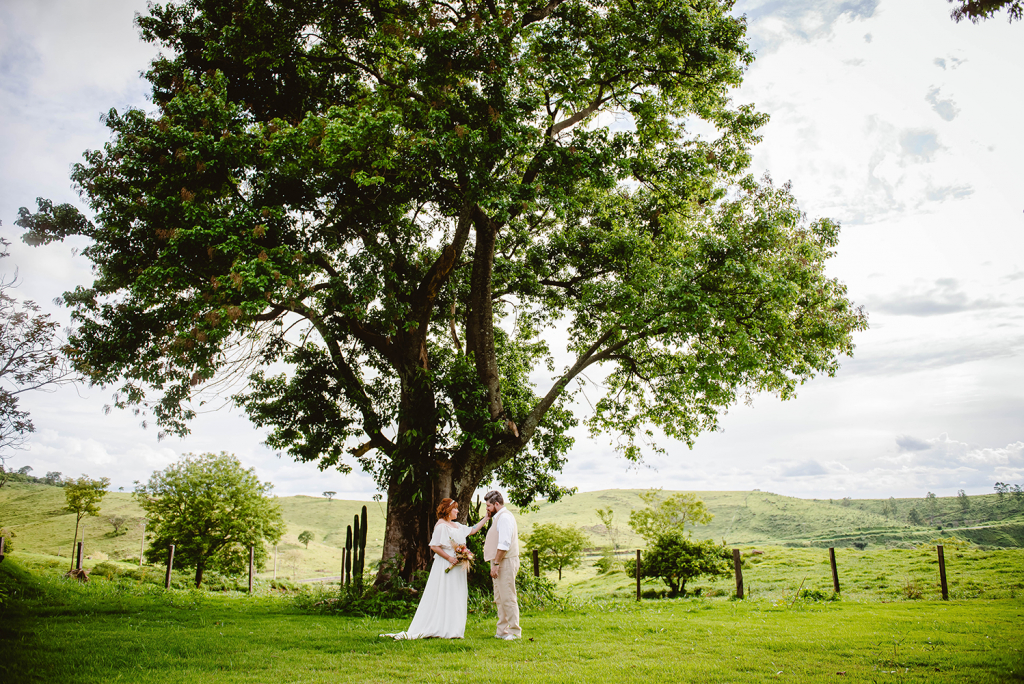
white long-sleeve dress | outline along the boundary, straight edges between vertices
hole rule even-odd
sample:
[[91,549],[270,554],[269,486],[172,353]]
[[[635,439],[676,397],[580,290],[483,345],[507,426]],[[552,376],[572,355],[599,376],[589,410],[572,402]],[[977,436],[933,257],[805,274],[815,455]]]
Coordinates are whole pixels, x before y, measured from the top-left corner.
[[[411,624],[405,632],[383,635],[399,639],[442,638],[463,638],[467,619],[468,589],[467,568],[460,564],[446,573],[451,564],[444,558],[435,554],[426,586]],[[454,545],[466,543],[466,539],[472,528],[458,523],[449,524],[445,521],[437,520],[429,546],[441,546],[448,555],[455,556]]]

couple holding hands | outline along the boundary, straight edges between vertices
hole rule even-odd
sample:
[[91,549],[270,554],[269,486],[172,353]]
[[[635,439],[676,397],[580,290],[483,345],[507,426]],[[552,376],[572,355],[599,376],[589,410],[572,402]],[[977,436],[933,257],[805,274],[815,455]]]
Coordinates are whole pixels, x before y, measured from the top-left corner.
[[468,572],[472,560],[465,547],[467,537],[479,531],[488,520],[494,519],[485,539],[484,560],[489,562],[497,611],[496,639],[512,640],[520,638],[519,611],[515,581],[519,566],[519,552],[517,524],[512,513],[505,508],[502,495],[494,490],[485,495],[487,515],[473,528],[456,522],[458,511],[457,503],[447,497],[437,507],[438,518],[429,544],[434,556],[428,580],[413,620],[406,632],[381,635],[397,639],[444,638],[463,638],[467,619],[468,589]]

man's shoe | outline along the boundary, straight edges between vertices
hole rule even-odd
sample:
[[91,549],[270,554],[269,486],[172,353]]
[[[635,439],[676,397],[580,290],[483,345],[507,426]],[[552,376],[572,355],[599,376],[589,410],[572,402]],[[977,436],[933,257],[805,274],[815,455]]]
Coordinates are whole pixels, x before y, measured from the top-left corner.
[[520,637],[514,635],[508,634],[510,635],[505,635],[498,638],[502,638],[501,639],[510,641],[519,639]]

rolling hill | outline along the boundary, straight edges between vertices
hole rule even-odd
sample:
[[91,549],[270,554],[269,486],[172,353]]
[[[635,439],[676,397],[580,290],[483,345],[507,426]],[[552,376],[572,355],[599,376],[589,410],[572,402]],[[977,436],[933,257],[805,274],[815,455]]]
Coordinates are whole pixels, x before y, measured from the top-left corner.
[[[1019,500],[1010,496],[986,495],[969,497],[969,510],[965,513],[959,498],[868,500],[807,500],[756,491],[698,492],[715,517],[709,525],[693,530],[696,537],[723,540],[732,545],[831,546],[872,545],[907,546],[954,534],[987,546],[1024,547],[1024,511]],[[278,575],[293,578],[338,574],[346,528],[365,504],[369,512],[368,558],[380,558],[386,503],[352,501],[304,496],[278,498],[288,530],[277,549]],[[14,482],[0,489],[0,526],[14,533],[13,545],[16,551],[66,557],[72,552],[75,516],[64,511],[63,489],[55,486]],[[519,512],[521,536],[525,538],[537,523],[575,524],[588,533],[593,547],[609,546],[612,539],[596,515],[597,508],[611,508],[615,513],[613,532],[619,549],[638,548],[643,542],[628,526],[629,511],[642,506],[638,490],[607,490],[577,494],[557,502],[541,502],[532,510]],[[94,560],[138,560],[143,530],[141,523],[143,513],[128,492],[111,492],[103,499],[101,517],[85,519],[86,554]],[[135,519],[126,532],[116,536],[106,518],[115,514]],[[304,529],[315,535],[307,549],[296,539]],[[918,517],[924,524],[911,524],[911,517]]]

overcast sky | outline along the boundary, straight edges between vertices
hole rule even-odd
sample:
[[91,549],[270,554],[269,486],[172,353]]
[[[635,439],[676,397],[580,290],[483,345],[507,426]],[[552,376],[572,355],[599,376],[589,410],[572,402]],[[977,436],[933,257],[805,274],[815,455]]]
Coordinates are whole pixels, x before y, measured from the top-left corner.
[[[739,0],[735,11],[748,17],[750,41],[758,56],[734,99],[753,103],[772,117],[754,154],[754,172],[790,182],[809,217],[828,215],[843,224],[842,240],[831,270],[870,314],[870,330],[857,335],[855,358],[846,360],[837,377],[814,380],[787,403],[766,395],[728,412],[720,432],[700,436],[694,449],[670,443],[669,454],[632,467],[610,450],[609,440],[580,437],[560,482],[584,490],[653,487],[696,490],[761,490],[809,498],[916,496],[991,492],[994,481],[1024,483],[1024,194],[1021,67],[1024,62],[1024,23],[1008,24],[1004,15],[978,25],[952,23],[944,0]],[[141,74],[156,51],[138,40],[131,18],[146,5],[138,0],[7,0],[0,7],[0,231],[14,245],[0,272],[20,271],[20,295],[34,299],[63,321],[68,315],[50,302],[62,292],[91,281],[88,261],[73,255],[80,242],[27,248],[14,224],[19,206],[33,207],[36,195],[84,206],[70,187],[69,168],[84,152],[109,140],[99,116],[111,107],[151,109]],[[113,390],[83,387],[23,398],[37,428],[26,451],[13,455],[10,466],[30,465],[38,476],[48,471],[108,477],[126,489],[187,451],[232,451],[285,495],[337,491],[342,498],[368,499],[376,492],[372,479],[360,473],[343,475],[274,456],[242,415],[225,410],[199,417],[189,438],[157,441],[157,430],[127,412],[102,412]]]

